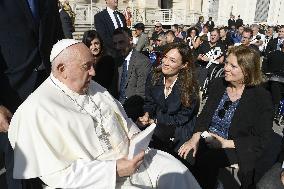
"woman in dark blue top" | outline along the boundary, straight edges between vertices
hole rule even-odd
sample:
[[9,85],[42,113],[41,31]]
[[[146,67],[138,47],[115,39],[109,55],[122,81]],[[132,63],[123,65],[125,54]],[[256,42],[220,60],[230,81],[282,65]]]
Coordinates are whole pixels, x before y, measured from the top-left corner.
[[[219,168],[237,164],[239,168],[238,174],[241,184],[241,189],[250,188],[253,184],[253,174],[257,162],[261,157],[272,133],[273,114],[272,102],[270,94],[260,85],[263,81],[260,69],[260,59],[259,54],[252,49],[244,46],[238,46],[229,50],[229,54],[224,68],[225,72],[225,78],[217,78],[210,86],[208,99],[201,113],[198,117],[194,133],[191,139],[182,145],[179,151],[179,155],[185,159],[187,155],[195,157],[196,161],[194,167],[195,176],[199,182],[203,189],[213,189],[216,187],[218,171]],[[208,138],[200,139],[203,131],[209,131]]]
[[144,116],[139,118],[141,125],[146,126],[156,121],[157,125],[154,133],[153,140],[151,143],[152,147],[166,151],[174,155],[174,150],[176,153],[180,146],[192,136],[195,120],[198,110],[198,88],[193,62],[191,51],[187,45],[183,43],[171,43],[165,51],[161,66],[155,69],[149,76],[146,83],[144,111],[145,112]]

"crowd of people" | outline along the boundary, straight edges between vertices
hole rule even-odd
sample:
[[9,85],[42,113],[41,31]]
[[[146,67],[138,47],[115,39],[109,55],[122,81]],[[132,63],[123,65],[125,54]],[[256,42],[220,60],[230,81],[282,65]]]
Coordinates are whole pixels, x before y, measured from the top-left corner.
[[[284,169],[283,162],[284,145],[273,140],[273,121],[282,98],[283,86],[281,79],[283,75],[284,45],[284,26],[245,25],[239,14],[237,21],[232,14],[226,26],[216,26],[211,16],[206,23],[203,16],[200,16],[197,23],[190,26],[174,24],[171,29],[165,30],[160,22],[156,23],[150,36],[143,23],[135,23],[131,32],[131,12],[128,7],[123,14],[118,12],[118,0],[106,0],[106,8],[94,16],[95,29],[84,32],[82,41],[74,40],[72,34],[74,30],[74,15],[68,2],[52,0],[39,3],[37,0],[18,1],[4,0],[0,7],[0,46],[0,84],[3,89],[0,95],[0,149],[5,161],[7,189],[72,188],[108,188],[221,189],[223,185],[218,176],[220,168],[233,167],[238,170],[239,187],[243,189],[279,189],[284,187]],[[127,158],[130,141],[143,130],[154,123],[156,124],[148,149],[137,154],[131,159]],[[271,148],[275,148],[272,155],[266,152]],[[14,33],[14,26],[20,32]]]

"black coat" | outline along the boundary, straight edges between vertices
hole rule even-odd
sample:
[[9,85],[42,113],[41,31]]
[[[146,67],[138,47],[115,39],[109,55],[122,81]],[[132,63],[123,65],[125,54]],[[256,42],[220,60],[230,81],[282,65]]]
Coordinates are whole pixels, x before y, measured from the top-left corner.
[[68,13],[63,9],[61,9],[60,13],[60,17],[62,25],[62,27],[65,38],[72,39],[73,37],[72,33],[76,30],[74,29],[72,21]]
[[[105,46],[108,50],[113,48],[112,36],[115,29],[114,25],[109,14],[108,13],[106,9],[104,9],[104,10],[98,13],[94,16],[94,22],[96,30],[99,34],[103,41]],[[118,12],[118,14],[124,26],[126,27],[126,21],[124,16],[122,13]]]
[[36,87],[40,73],[35,70],[43,63],[49,75],[51,65],[49,60],[50,52],[53,46],[58,40],[63,38],[63,34],[56,0],[38,0],[39,4],[39,14],[40,20],[39,22],[35,22],[28,4],[26,0],[1,0],[0,3],[0,85],[1,87],[0,100],[6,107],[12,111],[14,111],[19,105]]
[[151,118],[157,119],[157,127],[154,134],[160,135],[162,137],[166,140],[171,137],[175,137],[176,146],[173,147],[177,150],[185,142],[191,138],[195,124],[196,116],[198,112],[198,99],[193,97],[191,105],[189,107],[185,107],[181,102],[180,80],[177,80],[175,84],[172,89],[172,91],[165,100],[164,90],[163,75],[161,75],[159,79],[155,85],[152,84],[152,74],[149,74],[149,77],[147,78],[145,94],[146,96],[144,106],[144,112],[148,112]]
[[[272,99],[268,91],[260,86],[256,86],[254,87],[245,87],[243,93],[233,117],[229,131],[229,139],[234,141],[236,151],[239,162],[238,163],[241,171],[245,172],[253,170],[258,159],[262,156],[263,150],[267,144],[266,144],[272,133],[273,117]],[[207,101],[201,113],[198,117],[196,123],[195,132],[208,130],[211,121],[214,113],[226,89],[227,83],[222,77],[214,80],[210,87]]]
[[265,54],[267,55],[271,52],[276,50],[277,49],[278,39],[279,38],[275,38],[273,39],[272,39],[269,41],[265,50]]

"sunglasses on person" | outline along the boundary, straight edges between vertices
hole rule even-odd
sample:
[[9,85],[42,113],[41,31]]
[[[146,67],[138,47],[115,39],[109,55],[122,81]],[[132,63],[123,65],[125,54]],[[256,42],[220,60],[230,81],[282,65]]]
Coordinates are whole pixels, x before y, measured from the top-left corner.
[[226,112],[232,104],[232,101],[228,100],[224,102],[223,108],[218,111],[218,117],[222,119],[223,119],[226,113]]
[[161,26],[154,26],[157,28],[163,27]]

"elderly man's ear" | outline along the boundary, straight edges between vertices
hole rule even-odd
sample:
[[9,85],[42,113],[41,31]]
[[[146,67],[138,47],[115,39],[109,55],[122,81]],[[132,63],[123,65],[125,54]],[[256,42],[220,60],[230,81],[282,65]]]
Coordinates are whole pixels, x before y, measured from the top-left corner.
[[60,75],[65,79],[66,79],[67,75],[65,73],[65,69],[66,69],[64,64],[62,63],[61,63],[57,65],[57,70]]

